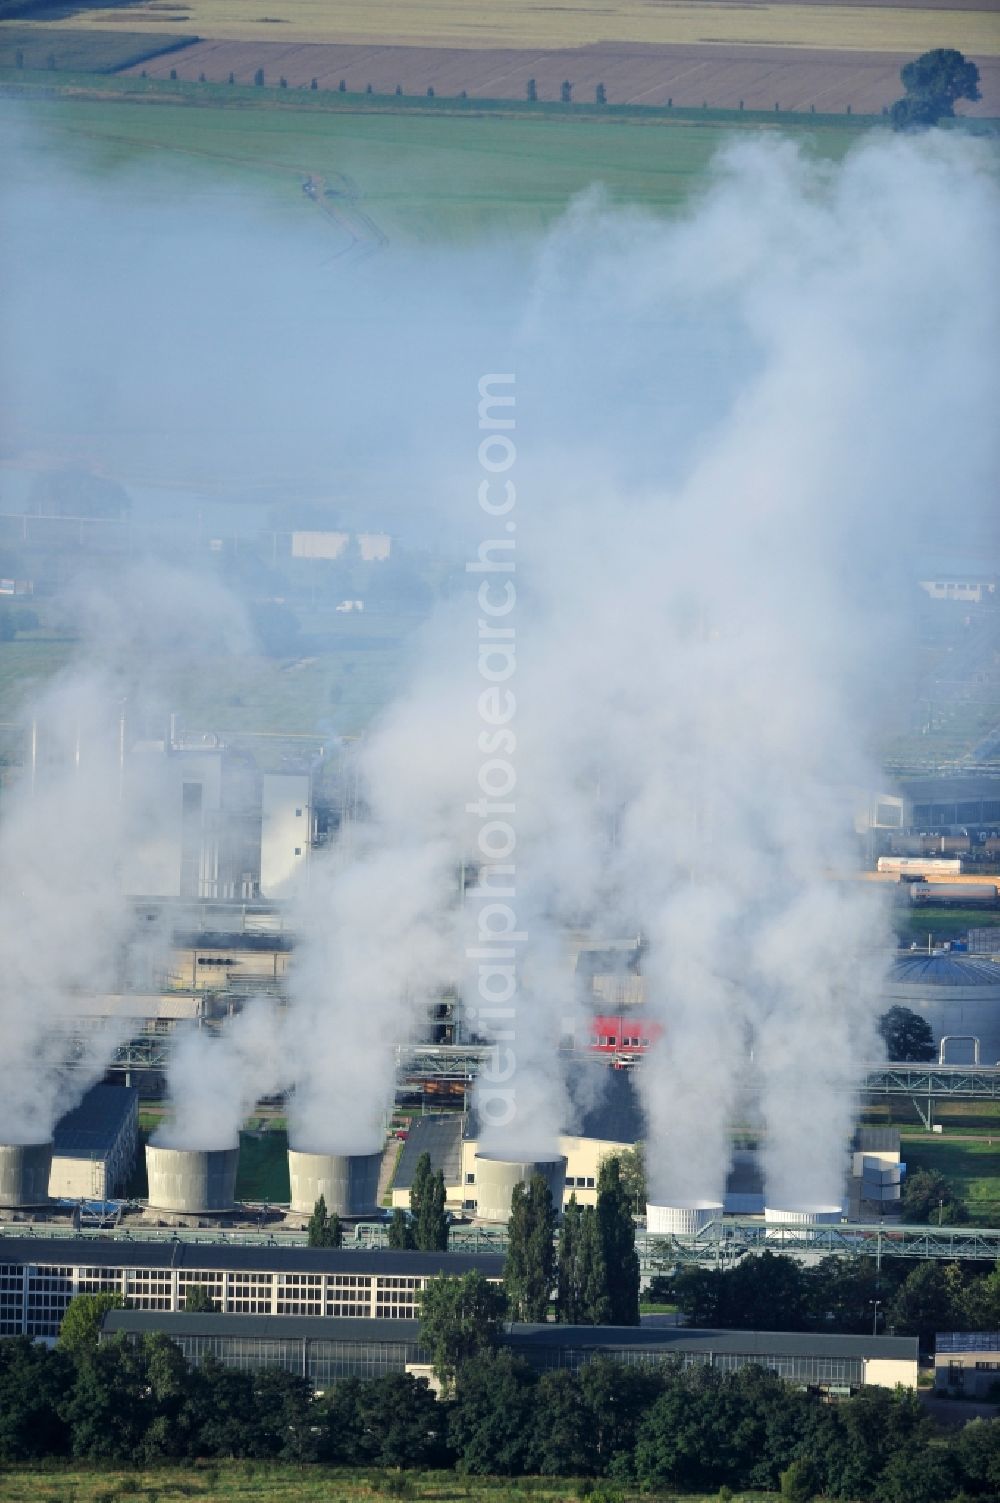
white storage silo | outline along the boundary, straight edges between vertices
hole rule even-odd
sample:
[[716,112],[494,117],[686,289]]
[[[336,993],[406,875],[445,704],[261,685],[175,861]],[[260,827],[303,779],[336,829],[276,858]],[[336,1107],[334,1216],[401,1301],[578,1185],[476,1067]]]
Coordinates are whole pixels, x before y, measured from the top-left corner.
[[337,1154],[313,1152],[289,1148],[290,1211],[296,1215],[311,1215],[320,1196],[324,1199],[328,1213],[349,1218],[358,1218],[373,1215],[378,1207],[378,1186],[382,1160],[381,1150],[365,1154]]
[[548,1186],[557,1216],[562,1214],[567,1159],[562,1156],[531,1161],[517,1161],[493,1154],[478,1152],[475,1158],[477,1217],[482,1220],[504,1224],[510,1219],[513,1191],[518,1184],[528,1185],[536,1174],[541,1175]]
[[150,1209],[188,1215],[232,1212],[235,1202],[235,1185],[239,1152],[238,1147],[220,1150],[195,1150],[172,1148],[150,1144],[145,1148],[148,1184],[148,1202]]
[[647,1232],[652,1235],[667,1235],[688,1236],[697,1234],[713,1221],[721,1219],[723,1212],[723,1202],[712,1200],[677,1200],[670,1204],[646,1204]]

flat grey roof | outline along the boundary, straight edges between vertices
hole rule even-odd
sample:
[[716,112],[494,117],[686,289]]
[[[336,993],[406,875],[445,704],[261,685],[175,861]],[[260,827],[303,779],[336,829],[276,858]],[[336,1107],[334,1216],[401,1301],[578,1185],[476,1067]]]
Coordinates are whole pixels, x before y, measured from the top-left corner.
[[855,1134],[855,1152],[901,1152],[901,1136],[900,1129],[895,1127],[859,1127]]
[[236,1245],[174,1241],[151,1243],[125,1236],[106,1240],[86,1238],[52,1238],[36,1237],[0,1238],[0,1264],[33,1264],[75,1266],[174,1268],[185,1270],[342,1273],[430,1277],[438,1274],[461,1275],[474,1270],[493,1278],[503,1277],[504,1257],[496,1253],[431,1253],[359,1248],[323,1249],[300,1246]]
[[92,1087],[84,1096],[78,1105],[61,1117],[54,1128],[53,1149],[55,1155],[90,1155],[109,1151],[117,1139],[125,1122],[138,1108],[139,1091],[132,1087],[99,1084]]
[[[880,1359],[918,1361],[918,1338],[900,1337],[643,1327],[571,1326],[552,1323],[509,1326],[503,1343],[518,1353],[549,1349],[604,1351],[644,1350],[660,1356],[715,1353],[753,1358],[810,1357]],[[297,1317],[149,1312],[116,1310],[106,1313],[104,1331],[161,1331],[168,1335],[213,1335],[308,1338],[373,1343],[401,1342],[414,1345],[419,1344],[419,1322],[415,1320],[360,1319],[316,1316]]]
[[122,1310],[109,1310],[104,1317],[101,1328],[108,1334],[160,1332],[170,1337],[193,1336],[230,1336],[241,1337],[338,1340],[362,1344],[399,1342],[416,1347],[419,1334],[419,1321],[406,1320],[299,1316],[277,1316]]
[[433,1173],[442,1170],[446,1183],[456,1184],[460,1171],[462,1127],[462,1117],[459,1113],[430,1115],[414,1121],[399,1157],[393,1182],[394,1189],[408,1189],[412,1186],[417,1162],[423,1153],[428,1153]]
[[[581,1061],[568,1080],[569,1110],[561,1129],[568,1135],[619,1143],[631,1144],[645,1137],[645,1121],[634,1079],[630,1071],[612,1069],[605,1059]],[[464,1133],[466,1139],[479,1139],[479,1125],[475,1110],[469,1110]]]
[[663,1353],[674,1351],[679,1354],[701,1352],[766,1357],[788,1356],[799,1357],[820,1356],[917,1360],[918,1338],[810,1333],[656,1327],[569,1326],[557,1324],[515,1325],[511,1330],[511,1343],[522,1351],[537,1347],[621,1349],[645,1348]]

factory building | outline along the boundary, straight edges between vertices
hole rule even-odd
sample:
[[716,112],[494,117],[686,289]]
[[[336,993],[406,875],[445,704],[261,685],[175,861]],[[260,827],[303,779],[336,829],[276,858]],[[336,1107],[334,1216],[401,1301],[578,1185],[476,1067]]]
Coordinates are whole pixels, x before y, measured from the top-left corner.
[[[788,1381],[843,1397],[865,1385],[917,1388],[917,1338],[703,1330],[668,1327],[579,1327],[551,1324],[509,1326],[502,1339],[505,1347],[540,1371],[559,1369],[577,1370],[600,1356],[628,1366],[650,1366],[669,1362],[733,1372],[751,1365],[767,1368]],[[193,1365],[209,1357],[239,1368],[281,1367],[307,1378],[319,1390],[345,1378],[371,1378],[394,1372],[430,1376],[430,1356],[420,1345],[418,1321],[293,1319],[116,1310],[105,1315],[102,1340],[122,1335],[134,1340],[154,1330],[169,1336]]]
[[955,952],[933,953],[909,952],[894,959],[881,993],[885,1008],[900,1004],[926,1018],[945,1064],[972,1064],[978,1052],[978,1062],[992,1066],[1000,1061],[1000,962]]
[[851,1174],[848,1181],[847,1215],[849,1222],[879,1219],[899,1214],[905,1165],[901,1161],[901,1137],[899,1129],[863,1127],[857,1130],[852,1147]]
[[955,1397],[973,1399],[989,1399],[1000,1395],[1000,1331],[952,1332],[938,1333],[935,1342],[935,1390]]
[[126,787],[142,788],[152,816],[129,848],[123,870],[123,890],[132,895],[230,902],[291,896],[305,882],[310,851],[316,839],[313,767],[304,765],[262,773],[251,753],[222,743],[215,734],[186,738],[173,730],[166,740],[138,742],[129,749],[125,762]]
[[[611,1071],[601,1064],[581,1064],[580,1082],[584,1085],[583,1105],[576,1108],[570,1131],[559,1136],[554,1154],[566,1160],[563,1203],[574,1193],[579,1204],[596,1205],[599,1168],[604,1159],[629,1150],[644,1136],[643,1118],[632,1075],[624,1071]],[[470,1214],[479,1215],[479,1182],[485,1171],[480,1159],[486,1157],[479,1139],[479,1126],[474,1111],[464,1115],[436,1115],[415,1120],[397,1164],[392,1193],[392,1206],[407,1208],[416,1165],[421,1153],[428,1152],[435,1173],[439,1168],[444,1173],[448,1205]],[[586,1090],[586,1071],[598,1072],[590,1082],[600,1089]]]
[[475,1270],[494,1283],[503,1280],[503,1257],[497,1254],[422,1253],[357,1248],[327,1249],[166,1241],[143,1243],[135,1239],[0,1237],[0,1335],[55,1337],[70,1300],[77,1294],[120,1293],[133,1311],[182,1312],[188,1291],[194,1284],[206,1289],[221,1314],[283,1317],[300,1316],[370,1320],[405,1321],[415,1318],[417,1292],[431,1279],[442,1274],[461,1275]]
[[55,1127],[48,1194],[54,1199],[105,1200],[123,1193],[133,1170],[137,1154],[139,1093],[134,1088],[100,1084],[90,1089],[76,1107],[62,1117]]

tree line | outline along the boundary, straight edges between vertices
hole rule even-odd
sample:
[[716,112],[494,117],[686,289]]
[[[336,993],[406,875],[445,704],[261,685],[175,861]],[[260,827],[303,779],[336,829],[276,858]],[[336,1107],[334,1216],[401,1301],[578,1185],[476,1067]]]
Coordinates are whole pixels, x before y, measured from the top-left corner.
[[671,1277],[657,1276],[649,1292],[654,1300],[674,1302],[692,1327],[792,1331],[825,1331],[845,1334],[878,1332],[918,1336],[927,1347],[938,1330],[995,1330],[1000,1328],[1000,1263],[988,1270],[929,1259],[912,1264],[902,1259],[886,1259],[879,1270],[873,1259],[828,1257],[809,1268],[788,1256],[769,1252],[744,1258],[733,1269],[684,1268]]
[[22,1337],[0,1339],[0,1463],[13,1464],[61,1458],[115,1466],[230,1458],[391,1467],[452,1467],[466,1474],[608,1477],[622,1484],[685,1490],[779,1488],[789,1500],[824,1496],[876,1503],[929,1503],[996,1497],[1000,1491],[1000,1425],[978,1419],[957,1432],[938,1431],[912,1393],[871,1390],[832,1406],[756,1367],[729,1374],[707,1366],[625,1366],[599,1357],[578,1371],[537,1372],[507,1351],[482,1351],[462,1362],[447,1397],[437,1398],[426,1380],[402,1374],[344,1380],[317,1396],[308,1380],[278,1368],[245,1373],[209,1358],[192,1368],[169,1337],[149,1333],[140,1339],[79,1340],[50,1349]]
[[555,1319],[568,1324],[638,1325],[640,1270],[635,1245],[635,1226],[619,1157],[609,1157],[600,1164],[595,1207],[579,1205],[574,1194],[566,1205],[556,1240],[557,1210],[544,1177],[535,1174],[527,1186],[518,1184],[513,1192],[504,1283],[509,1319],[537,1323],[548,1319],[555,1290]]

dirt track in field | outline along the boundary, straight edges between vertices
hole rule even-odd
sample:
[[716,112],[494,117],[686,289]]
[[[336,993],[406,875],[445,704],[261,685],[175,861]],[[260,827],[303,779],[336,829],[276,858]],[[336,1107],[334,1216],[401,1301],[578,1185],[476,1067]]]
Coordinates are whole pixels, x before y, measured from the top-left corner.
[[[276,85],[283,76],[290,88],[308,88],[313,77],[321,89],[336,89],[342,79],[350,92],[363,92],[369,84],[377,94],[392,94],[399,85],[406,95],[456,96],[464,90],[470,98],[524,99],[529,79],[535,78],[539,99],[558,100],[564,80],[572,83],[574,101],[593,103],[598,83],[605,85],[608,102],[738,109],[741,99],[747,110],[805,111],[877,114],[900,96],[899,69],[908,58],[901,55],[739,46],[665,46],[607,43],[563,51],[485,50],[215,40],[201,43],[143,66],[149,77],[168,77],[173,68],[180,79],[225,83],[232,72],[237,83],[252,83],[256,69],[263,67],[267,84]],[[961,107],[969,114],[1000,116],[1000,59],[980,63],[982,102]]]

